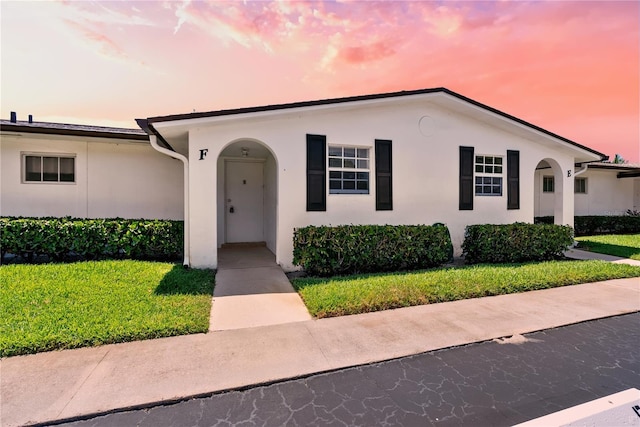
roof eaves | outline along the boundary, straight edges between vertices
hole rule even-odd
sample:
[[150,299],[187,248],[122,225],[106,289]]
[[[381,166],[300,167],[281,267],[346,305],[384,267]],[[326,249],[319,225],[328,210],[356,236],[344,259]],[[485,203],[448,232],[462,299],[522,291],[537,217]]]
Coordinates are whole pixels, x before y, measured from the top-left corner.
[[143,141],[148,141],[148,136],[144,133],[135,129],[126,129],[99,127],[88,127],[69,125],[56,124],[36,125],[30,125],[18,123],[8,123],[4,121],[0,124],[0,131],[39,134],[61,135],[72,136],[94,137],[115,139]]
[[590,163],[588,168],[599,169],[619,170],[628,171],[636,171],[636,170],[640,171],[640,164],[630,163]]
[[600,156],[602,161],[608,159],[608,156],[602,153],[583,145],[554,133],[531,123],[487,105],[474,100],[465,96],[444,88],[443,91],[448,94],[459,99],[503,117],[547,135],[594,154]]
[[167,149],[171,151],[175,152],[175,150],[158,131],[154,128],[152,124],[149,123],[147,119],[136,119],[136,123],[138,124],[142,131],[143,131],[148,135],[155,135],[163,146]]
[[640,169],[635,169],[637,170],[631,170],[620,172],[617,174],[617,178],[631,178],[640,177]]
[[164,122],[214,117],[270,111],[344,103],[425,94],[441,92],[480,108],[530,128],[551,137],[596,155],[603,160],[609,159],[607,155],[568,139],[521,119],[455,92],[443,87],[433,88],[356,96],[308,101],[252,107],[171,115],[151,117],[147,119],[150,124]]
[[599,163],[593,163],[588,165],[589,169],[605,170],[617,172],[616,178],[631,178],[640,177],[640,163],[605,163],[601,162]]
[[326,99],[260,106],[221,110],[161,116],[157,116],[148,118],[149,123],[156,123],[183,120],[195,119],[233,115],[280,110],[318,106],[371,100],[432,93],[448,90],[444,88],[434,88],[432,89],[425,89],[368,95]]

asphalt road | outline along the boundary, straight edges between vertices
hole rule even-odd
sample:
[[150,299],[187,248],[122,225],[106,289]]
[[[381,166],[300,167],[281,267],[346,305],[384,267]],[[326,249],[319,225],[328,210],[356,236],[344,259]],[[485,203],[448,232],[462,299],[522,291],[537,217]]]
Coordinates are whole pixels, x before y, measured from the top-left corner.
[[633,387],[640,388],[640,312],[528,334],[501,343],[492,341],[426,353],[390,361],[336,371],[239,391],[226,392],[169,405],[115,413],[65,424],[69,426],[236,426],[281,426],[285,425],[322,426],[326,425],[373,426],[383,425],[404,426],[454,425],[489,426],[506,426],[525,421]]

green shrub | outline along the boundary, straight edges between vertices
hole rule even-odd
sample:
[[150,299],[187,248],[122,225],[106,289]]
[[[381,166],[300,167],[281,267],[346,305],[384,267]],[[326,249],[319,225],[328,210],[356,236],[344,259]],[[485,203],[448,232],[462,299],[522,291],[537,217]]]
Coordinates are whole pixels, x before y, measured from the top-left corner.
[[517,263],[529,261],[540,261],[560,258],[565,250],[573,243],[573,232],[572,227],[549,224],[537,224],[515,223],[499,225],[488,224],[467,226],[465,230],[465,238],[462,246],[464,259],[469,264],[484,263]]
[[[631,234],[640,233],[640,216],[634,214],[634,211],[628,211],[627,215],[609,216],[574,216],[574,228],[576,236],[585,236],[607,234]],[[545,217],[536,217],[534,222],[542,224],[553,224],[555,218],[549,215]]]
[[133,259],[174,260],[179,258],[182,251],[183,241],[183,221],[157,220],[103,219],[75,219],[67,218],[0,218],[0,241],[2,261],[7,253],[21,257],[27,263],[43,257],[47,260],[56,261],[110,259],[118,259],[122,258]]
[[369,225],[313,226],[294,229],[294,264],[302,266],[305,271],[312,275],[324,276],[359,273],[422,269],[442,265],[452,258],[453,250],[448,228],[440,223],[432,226],[420,225],[402,225],[398,226],[384,225]]

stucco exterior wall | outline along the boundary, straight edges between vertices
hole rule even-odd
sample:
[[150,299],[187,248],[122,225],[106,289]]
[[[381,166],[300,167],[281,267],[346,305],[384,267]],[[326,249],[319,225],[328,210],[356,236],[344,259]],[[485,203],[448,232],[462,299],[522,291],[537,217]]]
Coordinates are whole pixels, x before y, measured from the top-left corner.
[[617,171],[591,169],[579,176],[587,179],[587,194],[575,194],[575,215],[620,215],[625,213],[629,209],[633,209],[634,201],[634,178],[629,178],[617,179]]
[[[594,215],[620,215],[631,209],[638,209],[638,197],[636,193],[640,183],[640,178],[617,178],[617,170],[590,169],[578,177],[587,179],[587,194],[574,194],[575,216]],[[535,216],[552,216],[554,212],[553,206],[555,193],[542,193],[542,177],[553,173],[548,169],[536,172],[536,201]],[[571,188],[573,192],[573,182]]]
[[277,188],[277,166],[275,160],[272,156],[269,156],[265,162],[264,173],[264,223],[265,239],[267,247],[274,253],[277,251],[277,204],[278,199]]
[[[216,165],[216,224],[217,246],[218,248],[225,243],[225,190],[224,179],[225,175],[224,164],[224,158],[218,157]],[[195,201],[191,201],[191,205],[194,206]]]
[[[68,216],[83,218],[108,218],[112,217],[162,219],[183,219],[183,201],[182,164],[155,151],[149,144],[123,141],[117,143],[101,138],[90,139],[70,136],[19,136],[3,135],[0,144],[1,159],[0,206],[0,215],[5,216],[55,217]],[[75,155],[75,183],[24,183],[22,177],[22,157],[24,153]]]
[[[14,137],[2,135],[0,142],[1,161],[0,170],[1,179],[0,190],[0,216],[62,216],[87,217],[87,176],[86,172],[87,154],[87,144],[81,141],[65,140],[58,138],[45,139],[22,137]],[[22,183],[22,153],[48,153],[62,155],[76,155],[76,183]]]
[[[573,225],[573,182],[565,172],[573,169],[574,158],[571,151],[560,146],[554,147],[524,138],[481,121],[426,102],[411,102],[404,99],[402,104],[366,106],[361,105],[356,108],[320,108],[312,111],[294,112],[265,117],[248,116],[193,125],[189,131],[192,262],[194,266],[215,268],[217,264],[216,251],[221,225],[215,219],[220,198],[215,195],[216,181],[220,179],[218,154],[232,141],[247,139],[260,141],[273,151],[277,166],[277,223],[276,260],[287,270],[295,269],[292,263],[292,238],[294,228],[310,225],[368,224],[421,224],[446,223],[450,230],[456,254],[460,254],[466,224],[532,222],[534,215],[534,182],[535,168],[542,159],[553,158],[562,170],[556,188],[571,188],[571,195],[559,198],[565,214],[557,221]],[[370,194],[327,194],[327,212],[306,212],[306,134],[327,135],[327,145],[338,144],[370,149]],[[503,196],[475,196],[473,211],[459,211],[458,206],[459,168],[459,146],[474,146],[476,155],[497,155],[506,157],[507,150],[520,150],[520,210],[507,210],[506,183],[506,166],[503,175]],[[374,139],[389,139],[393,141],[393,211],[375,211]],[[200,149],[209,149],[208,156],[200,161],[198,154]]]

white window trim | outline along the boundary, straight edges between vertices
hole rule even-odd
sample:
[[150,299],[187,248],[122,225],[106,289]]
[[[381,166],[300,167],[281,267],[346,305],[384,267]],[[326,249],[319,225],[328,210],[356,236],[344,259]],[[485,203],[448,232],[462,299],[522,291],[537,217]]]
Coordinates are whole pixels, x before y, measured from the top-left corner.
[[[327,187],[329,196],[336,195],[340,196],[349,195],[354,195],[359,196],[371,194],[371,188],[373,180],[372,171],[372,156],[373,150],[372,146],[347,145],[335,143],[327,143],[326,168],[327,166]],[[368,190],[360,190],[356,189],[352,190],[332,190],[330,187],[331,178],[330,176],[332,171],[361,173],[364,172],[368,173]],[[339,147],[343,149],[348,148],[352,148],[356,150],[356,157],[353,159],[356,160],[356,168],[333,167],[329,166],[330,153],[329,155],[330,147]],[[357,168],[357,159],[364,160],[357,157],[357,149],[363,150],[361,149],[367,150],[368,154],[367,160],[369,167],[367,168]],[[344,159],[344,154],[341,158]]]
[[[474,181],[473,179],[474,191],[474,197],[503,197],[504,193],[504,175],[506,168],[505,160],[505,156],[493,154],[485,154],[478,153],[474,154],[473,163]],[[476,166],[479,164],[475,161],[477,157],[483,157],[483,159],[487,157],[496,158],[500,158],[502,162],[499,166],[502,168],[501,173],[476,172]],[[500,194],[492,193],[476,193],[476,178],[500,178]],[[486,165],[484,162],[481,164]]]
[[[75,153],[43,152],[21,152],[21,183],[24,184],[57,185],[77,185],[77,156]],[[74,181],[71,182],[67,181],[28,181],[26,178],[26,156],[52,157],[63,158],[74,158]]]

